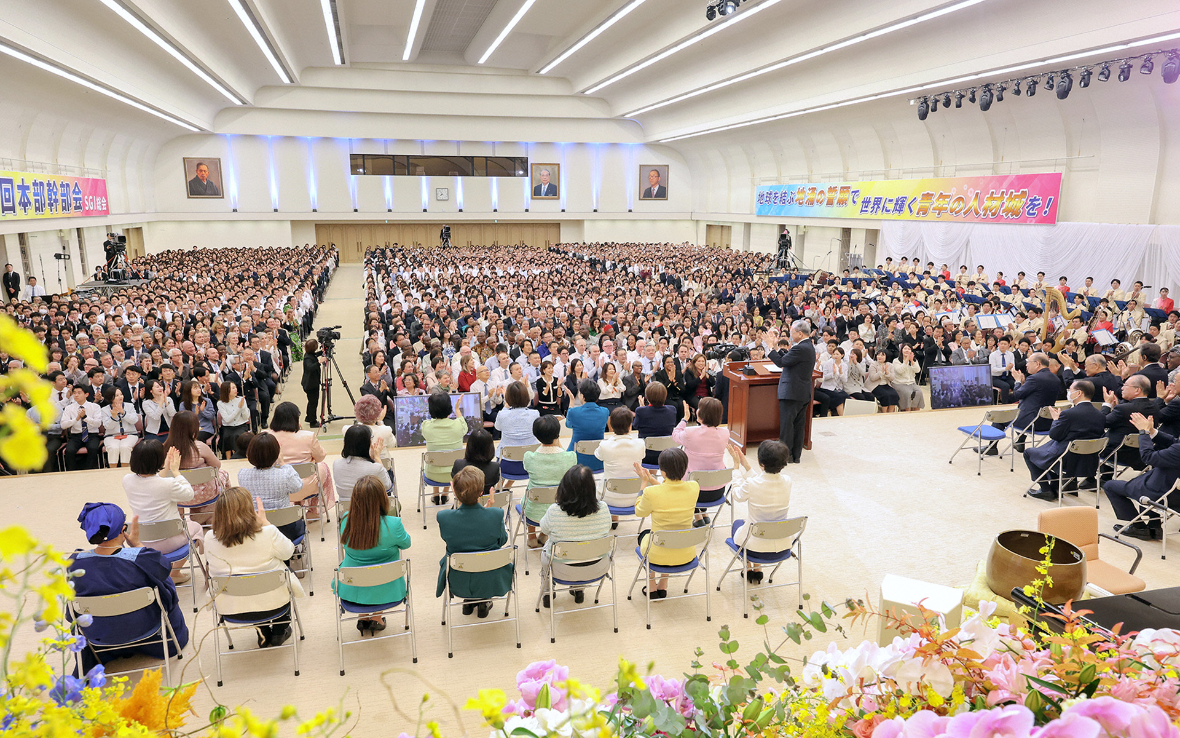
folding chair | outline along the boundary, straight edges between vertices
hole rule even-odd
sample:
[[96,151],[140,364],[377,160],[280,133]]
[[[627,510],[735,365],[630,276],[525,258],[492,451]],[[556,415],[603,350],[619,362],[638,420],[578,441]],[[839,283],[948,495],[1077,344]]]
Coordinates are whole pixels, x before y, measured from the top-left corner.
[[[708,543],[712,528],[707,526],[682,530],[652,531],[649,535],[650,540],[649,552],[655,548],[679,549],[692,547],[699,548],[699,553],[690,561],[682,565],[672,566],[652,564],[640,545],[636,545],[635,552],[640,559],[640,567],[636,573],[628,593],[628,600],[632,599],[632,592],[641,574],[645,575],[645,582],[650,583],[652,573],[672,578],[688,576],[683,594],[672,597],[665,597],[662,601],[701,596],[700,594],[689,595],[688,590],[691,580],[698,569],[704,569],[705,575],[706,620],[711,622],[711,605],[708,560]],[[647,629],[651,629],[651,595],[645,597],[645,613]]]
[[512,535],[513,528],[510,522],[511,520],[512,502],[513,496],[510,490],[504,491],[496,491],[492,493],[483,495],[479,499],[479,504],[484,507],[493,507],[501,509],[504,515],[505,529],[507,534]]
[[[703,503],[699,502],[695,505],[697,510],[717,510],[728,503],[731,514],[731,526],[735,518],[732,501],[728,497],[728,488],[732,480],[733,469],[724,469],[711,471],[694,471],[686,475],[686,481],[696,481],[702,490],[711,490],[722,489],[722,497],[715,501]],[[714,515],[713,525],[716,525],[718,515]]]
[[[388,457],[384,457],[380,459],[382,465],[386,470],[388,475],[393,483],[389,492],[389,496],[395,501],[399,517],[401,507],[396,484],[396,480],[394,474],[394,467],[392,458]],[[338,514],[337,521],[340,519]]]
[[[610,492],[622,495],[640,495],[642,490],[642,481],[637,478],[616,478],[604,480],[604,492]],[[608,505],[608,509],[612,515],[620,518],[631,517],[633,521],[639,523],[635,533],[623,537],[637,536],[644,518],[636,516],[634,504],[626,507],[616,507]],[[618,523],[632,522],[620,519]]]
[[[171,686],[170,663],[168,647],[170,640],[178,660],[183,658],[182,649],[160,600],[158,591],[153,587],[142,587],[131,591],[108,595],[84,597],[76,597],[67,603],[73,615],[71,626],[72,632],[79,632],[86,637],[87,646],[99,662],[101,653],[137,645],[150,645],[158,642],[162,648],[166,684]],[[129,634],[115,643],[101,641],[93,637],[76,621],[80,615],[89,615],[94,618],[119,617],[153,606],[157,608],[160,614],[159,626],[153,626],[151,631],[135,635]],[[119,672],[125,674],[147,671],[152,666]],[[82,674],[80,654],[75,654],[77,673]]]
[[1119,452],[1122,448],[1135,449],[1135,456],[1138,456],[1139,442],[1139,435],[1137,432],[1126,435],[1119,446],[1103,459],[1103,462],[1111,464],[1113,468],[1111,479],[1117,479],[1129,469],[1134,468],[1129,464],[1121,464],[1120,470]]
[[186,541],[184,545],[173,552],[160,554],[169,567],[178,562],[187,561],[190,579],[188,583],[176,585],[178,589],[184,586],[191,586],[193,599],[193,613],[198,612],[194,566],[194,560],[208,582],[209,573],[199,554],[188,539],[188,530],[186,521],[178,519],[153,523],[140,523],[140,540],[149,542],[160,541],[179,535],[184,535]]
[[[341,676],[345,676],[344,646],[409,635],[413,662],[417,663],[416,639],[413,627],[410,569],[409,558],[382,564],[360,567],[338,567],[335,572],[335,586],[337,613],[337,629]],[[394,631],[384,635],[346,642],[343,638],[343,623],[388,614],[392,615],[400,611],[405,612],[404,632]],[[340,585],[345,584],[358,587],[371,587],[389,584],[401,578],[405,578],[406,596],[399,601],[379,604],[365,605],[344,601],[339,597]]]
[[[531,520],[526,517],[524,511],[525,501],[539,504],[552,505],[555,501],[557,487],[533,487],[526,490],[524,499],[514,507],[518,517],[512,533],[512,539],[514,546],[518,537],[523,533],[527,535],[527,525],[538,529],[541,522]],[[525,574],[529,575],[528,562],[528,554],[530,550],[526,545],[524,552]]]
[[[292,627],[298,634],[298,639],[292,639],[289,644],[282,644],[282,648],[291,647],[293,651],[295,676],[299,676],[299,665],[298,642],[305,638],[289,577],[289,570],[282,568],[259,573],[212,577],[214,597],[213,601],[215,648],[217,667],[217,686],[223,686],[221,657],[249,652],[238,651],[234,653],[222,652],[220,648],[220,633],[224,631],[229,651],[235,651],[230,630],[252,630],[262,625],[270,624],[289,613]],[[290,601],[276,614],[264,619],[245,618],[231,614],[219,614],[217,606],[217,597],[222,594],[237,597],[250,597],[285,589]]]
[[[540,447],[540,443],[526,446],[510,446],[500,445],[498,451],[500,461],[523,462],[524,454],[530,452],[535,451]],[[528,481],[528,474],[518,474],[506,473],[501,467],[501,487],[505,481]]]
[[1144,522],[1149,518],[1149,513],[1153,511],[1161,515],[1161,524],[1162,540],[1161,559],[1166,559],[1166,549],[1168,538],[1167,526],[1171,519],[1180,513],[1169,505],[1172,495],[1180,491],[1180,479],[1178,479],[1169,492],[1159,500],[1154,500],[1146,496],[1141,496],[1139,502],[1141,506],[1139,513],[1127,526],[1137,522]]
[[1074,440],[1069,442],[1065,451],[1058,456],[1051,465],[1037,477],[1023,495],[1027,498],[1046,477],[1054,473],[1056,474],[1057,482],[1058,506],[1062,506],[1064,495],[1063,491],[1064,479],[1064,464],[1066,457],[1070,454],[1077,456],[1084,456],[1099,455],[1099,465],[1097,473],[1098,489],[1096,493],[1096,509],[1100,508],[1101,490],[1101,453],[1106,447],[1107,439],[1105,437],[1096,439]]
[[[448,649],[448,658],[453,658],[452,631],[454,629],[496,624],[510,621],[514,623],[516,636],[516,648],[521,648],[518,604],[514,599],[517,587],[517,579],[514,567],[511,586],[505,595],[467,602],[462,604],[491,603],[503,599],[505,603],[504,618],[498,621],[489,621],[451,625],[451,610],[453,606],[449,575],[451,570],[460,571],[467,573],[479,573],[491,571],[514,564],[516,546],[506,546],[493,551],[452,554],[446,558],[447,574],[443,597],[443,624],[446,630]],[[510,605],[512,606],[513,616],[508,618]]]
[[[1031,437],[1031,446],[1035,447],[1049,438],[1049,429],[1037,431],[1035,428],[1036,421],[1034,420],[1033,426],[1027,429],[1026,434]],[[1038,412],[1037,420],[1044,419],[1053,420],[1052,412],[1057,406],[1050,406],[1046,407],[1042,407]]]
[[953,464],[954,457],[969,444],[974,445],[978,456],[978,463],[977,476],[981,475],[982,467],[982,462],[986,452],[991,445],[1007,438],[1009,434],[1008,429],[1002,430],[994,427],[993,423],[1009,423],[1009,429],[1019,413],[1017,408],[986,410],[982,419],[976,426],[959,426],[958,430],[967,435],[947,463]]
[[[576,542],[562,542],[554,541],[551,545],[550,565],[536,603],[536,611],[540,613],[541,601],[546,594],[550,597],[549,615],[551,643],[555,643],[557,606],[556,595],[559,591],[581,590],[597,582],[593,606],[576,608],[578,612],[609,607],[612,609],[614,632],[618,633],[617,594],[614,570],[615,537],[609,534],[598,539]],[[567,564],[589,562],[599,563],[605,560],[608,566],[602,574],[585,579],[568,579],[556,578],[553,572],[553,564]],[[612,601],[610,605],[599,605],[601,590],[607,579],[612,583]]]
[[586,440],[578,441],[575,445],[575,453],[593,456],[601,442],[601,438],[597,440]]
[[337,499],[335,505],[335,509],[337,516],[337,537],[338,561],[343,561],[343,549],[342,536],[344,519],[350,508],[350,499]]
[[438,505],[426,502],[426,487],[446,489],[450,487],[451,477],[449,471],[446,480],[431,480],[426,475],[426,469],[428,465],[443,467],[451,467],[455,461],[462,459],[465,453],[464,448],[455,450],[435,451],[425,451],[422,456],[419,479],[418,510],[423,516],[423,529],[427,530],[427,517],[429,508],[449,507],[449,504]]
[[[725,542],[732,552],[733,556],[718,582],[717,591],[721,591],[721,583],[737,561],[741,561],[743,565],[739,575],[742,581],[743,599],[743,617],[748,618],[749,601],[748,580],[745,573],[751,563],[761,565],[774,565],[763,588],[798,586],[798,608],[802,610],[802,549],[801,538],[808,520],[805,516],[782,521],[755,523],[749,523],[746,534],[739,545],[731,535]],[[797,564],[797,581],[773,586],[773,577],[783,563],[793,557]],[[766,541],[779,541],[779,546],[776,553],[752,552],[746,548],[752,539]]]
[[[666,449],[679,446],[678,442],[671,436],[652,436],[652,437],[643,438],[647,451],[661,452]],[[641,463],[643,469],[658,471],[659,467],[658,464]]]
[[[180,474],[194,487],[215,480],[217,473],[217,469],[213,467],[200,467],[188,470],[181,470]],[[212,506],[219,498],[219,494],[210,499],[199,503],[192,503],[178,502],[177,505],[186,524],[191,521],[192,509],[198,507]],[[202,528],[206,530],[211,528],[211,522],[207,524],[202,524]]]
[[[330,517],[327,509],[323,481],[319,473],[319,468],[317,462],[305,462],[292,465],[301,478],[305,480],[314,476],[317,482],[317,493],[313,496],[317,499],[321,512],[320,521],[320,532],[321,542],[325,541],[324,529],[325,521],[330,522]],[[299,507],[303,507],[302,503],[306,502],[311,497],[300,500]]]
[[[313,566],[311,547],[307,539],[306,523],[305,525],[305,533],[292,541],[295,548],[292,558],[299,557],[301,567],[291,567],[291,571],[296,574],[306,573],[308,582],[308,596],[314,596]],[[276,510],[269,510],[265,512],[268,522],[276,527],[281,527],[295,522],[303,518],[304,508],[298,504]]]

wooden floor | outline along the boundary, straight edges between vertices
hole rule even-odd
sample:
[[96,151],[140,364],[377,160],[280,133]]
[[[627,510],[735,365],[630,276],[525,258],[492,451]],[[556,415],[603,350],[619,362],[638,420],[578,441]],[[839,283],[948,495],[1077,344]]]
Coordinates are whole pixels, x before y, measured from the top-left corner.
[[[766,630],[741,617],[741,580],[728,576],[720,592],[711,591],[712,622],[707,621],[705,598],[658,602],[652,608],[653,629],[645,629],[643,599],[626,600],[626,591],[638,567],[632,545],[620,545],[617,565],[619,634],[612,633],[610,609],[560,616],[556,644],[549,643],[547,612],[533,612],[540,583],[534,554],[530,576],[519,576],[521,648],[517,650],[511,623],[459,630],[455,635],[455,657],[449,660],[434,587],[443,548],[431,514],[423,531],[421,515],[414,512],[420,450],[407,449],[394,452],[399,490],[413,544],[409,550],[419,663],[413,665],[407,638],[347,649],[347,675],[340,677],[330,577],[337,560],[335,532],[328,530],[323,544],[313,535],[315,595],[297,602],[308,636],[301,646],[301,677],[293,676],[290,650],[233,656],[225,661],[225,687],[216,687],[209,611],[187,614],[193,637],[182,663],[185,681],[210,677],[197,696],[197,713],[204,716],[215,702],[246,704],[262,715],[276,715],[283,704],[295,704],[303,715],[341,704],[360,721],[352,736],[387,736],[413,730],[421,695],[429,694],[428,713],[450,735],[487,735],[475,714],[456,711],[480,687],[514,688],[516,672],[532,660],[553,658],[569,666],[576,677],[607,689],[620,655],[672,677],[686,672],[697,645],[704,649],[707,661],[717,657],[717,629],[728,624],[748,658],[763,639],[781,640],[779,627],[794,618],[796,588],[769,589],[764,595],[771,621]],[[972,454],[961,454],[951,466],[946,462],[961,439],[956,426],[977,422],[982,409],[818,419],[814,428],[815,448],[791,471],[794,484],[791,514],[809,517],[804,540],[804,587],[814,601],[877,596],[882,578],[887,572],[958,587],[969,583],[995,535],[1004,530],[1035,527],[1037,513],[1049,505],[1021,496],[1030,479],[1019,458],[1013,474],[1006,460],[987,459],[980,477]],[[125,470],[102,470],[0,480],[0,519],[28,527],[36,536],[68,551],[86,544],[74,518],[85,501],[127,503],[120,484]],[[344,327],[338,358],[351,387],[359,389],[360,267],[345,264],[333,282],[317,322]],[[1161,561],[1159,542],[1143,542],[1144,558],[1138,573],[1152,588],[1179,585],[1180,577],[1173,562]],[[714,581],[730,557],[720,528],[709,546]],[[1101,557],[1125,568],[1133,558],[1120,547],[1104,542]],[[284,399],[303,401],[297,376],[289,379]],[[1105,499],[1100,513],[1101,529],[1108,532],[1114,520]],[[31,627],[21,635],[15,654],[37,642]],[[798,657],[826,645],[826,641],[783,652]],[[578,610],[570,597],[557,598],[559,612]],[[332,428],[323,434],[330,454],[339,448]],[[1066,504],[1093,504],[1093,495],[1085,495]],[[232,478],[242,462],[227,462]],[[692,591],[704,592],[704,581],[696,580]],[[337,413],[349,406],[342,392]]]

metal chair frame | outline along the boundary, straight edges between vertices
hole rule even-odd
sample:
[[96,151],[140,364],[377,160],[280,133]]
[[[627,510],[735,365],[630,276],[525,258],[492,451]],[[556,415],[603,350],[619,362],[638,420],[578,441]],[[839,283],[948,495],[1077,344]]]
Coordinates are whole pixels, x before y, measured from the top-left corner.
[[[669,448],[678,447],[680,444],[671,436],[650,436],[643,439],[644,441],[646,450],[660,452]],[[652,471],[658,471],[658,464],[654,464],[641,463],[642,468]]]
[[[642,481],[638,478],[614,478],[604,480],[603,489],[604,493],[608,491],[623,494],[631,494],[632,490],[639,497],[642,493]],[[607,506],[613,516],[620,517],[619,524],[626,522],[637,522],[636,532],[623,535],[616,533],[616,537],[622,538],[637,537],[646,517],[638,517],[635,513],[634,505],[625,508]],[[625,516],[630,516],[627,520],[621,519]]]
[[[765,566],[773,563],[773,568],[768,575],[766,585],[759,585],[763,590],[777,587],[798,586],[798,610],[803,608],[802,576],[803,556],[801,539],[806,527],[807,517],[803,516],[782,521],[754,523],[748,523],[747,532],[740,545],[730,537],[726,542],[734,553],[718,581],[716,589],[721,591],[721,583],[739,560],[744,564],[739,575],[742,581],[743,605],[743,617],[748,619],[750,599],[748,578],[744,575],[751,562],[747,547],[751,539],[784,541],[787,545],[779,550],[785,553],[784,557],[774,562],[767,561],[761,562],[755,560],[753,563]],[[789,558],[795,558],[797,566],[797,581],[773,585],[773,577],[778,570]],[[767,556],[758,552],[753,552],[755,556]]]
[[[1136,517],[1126,525],[1138,522],[1143,522],[1148,519],[1148,514],[1153,511],[1161,515],[1161,524],[1162,540],[1161,559],[1166,559],[1166,551],[1168,538],[1167,525],[1173,517],[1180,516],[1180,511],[1175,510],[1167,504],[1168,497],[1174,492],[1180,491],[1180,479],[1178,479],[1169,491],[1158,500],[1145,496],[1139,497],[1140,511]],[[1126,544],[1120,538],[1115,538],[1118,542]],[[1134,569],[1130,572],[1134,574]]]
[[[984,443],[982,429],[986,425],[990,426],[995,423],[1009,423],[1008,429],[1019,413],[1016,408],[986,410],[984,415],[973,431],[969,433],[949,459],[948,464],[953,464],[954,459],[960,451],[964,450],[973,439],[977,441],[975,450],[977,451],[978,460],[977,477],[982,474],[982,462],[987,450],[991,446],[991,441]],[[1010,435],[1010,431],[1005,429],[1006,436]]]
[[[632,599],[633,590],[641,574],[645,575],[645,581],[650,584],[652,572],[670,578],[687,577],[683,595],[665,597],[663,601],[702,596],[701,594],[687,594],[693,577],[698,570],[704,570],[705,584],[703,595],[706,599],[706,620],[711,622],[711,593],[709,579],[709,558],[708,543],[713,529],[709,526],[679,530],[653,531],[648,535],[651,540],[648,549],[649,553],[654,547],[675,548],[699,547],[699,551],[693,560],[684,565],[671,567],[650,563],[648,554],[643,552],[640,546],[636,546],[636,552],[640,559],[640,565],[628,591],[628,600]],[[651,629],[651,600],[650,593],[645,598],[645,617],[647,629]]]
[[[345,676],[344,646],[402,637],[408,635],[410,639],[413,663],[418,662],[415,633],[413,626],[413,614],[410,559],[401,559],[397,561],[362,567],[337,567],[334,574],[335,582],[334,590],[337,610],[337,630],[340,665],[340,676]],[[405,579],[406,595],[402,600],[386,608],[378,606],[363,612],[346,610],[339,594],[341,584],[363,587],[372,587],[391,583],[401,578]],[[347,642],[343,638],[343,623],[387,614],[391,615],[404,611],[405,618],[404,631]]]
[[511,518],[513,494],[510,490],[504,490],[482,495],[479,499],[479,504],[484,507],[493,507],[501,509],[504,515],[505,529],[507,534],[511,536],[513,532],[513,527],[511,523]]
[[[325,541],[324,527],[326,522],[331,522],[326,502],[323,479],[319,472],[318,462],[303,462],[292,465],[301,478],[305,480],[314,475],[317,483],[317,491],[315,495],[322,513],[319,520],[321,542]],[[306,502],[311,496],[300,500],[299,506],[303,507],[302,503]]]
[[[498,458],[501,460],[506,460],[518,462],[523,462],[524,454],[535,451],[540,447],[540,443],[524,446],[508,446],[500,445],[498,448]],[[501,468],[501,480],[500,485],[503,489],[505,481],[527,481],[528,477],[527,473],[522,475],[506,475]]]
[[[299,555],[301,563],[305,563],[305,567],[289,569],[294,573],[306,572],[308,581],[308,596],[314,596],[314,568],[311,547],[307,539],[309,532],[305,522],[305,534],[298,539],[292,542],[295,548],[292,558]],[[305,509],[298,504],[276,510],[265,511],[268,522],[276,527],[287,525],[303,518]]]
[[[181,470],[180,474],[194,487],[212,481],[216,478],[217,470],[213,467],[200,467],[188,470]],[[176,503],[186,524],[192,520],[192,508],[214,505],[220,497],[220,493],[211,499],[203,502],[194,504],[181,502]],[[202,524],[202,530],[211,530],[211,524]]]
[[1039,475],[1025,493],[1025,497],[1029,496],[1046,476],[1055,471],[1057,478],[1058,507],[1062,506],[1064,498],[1063,486],[1064,482],[1064,462],[1067,455],[1072,454],[1078,456],[1099,455],[1099,462],[1096,477],[1097,486],[1095,504],[1096,509],[1100,509],[1102,471],[1101,466],[1101,454],[1105,447],[1108,440],[1104,437],[1096,439],[1076,439],[1069,442],[1065,451],[1060,454],[1054,462]]
[[[223,653],[220,648],[220,633],[224,631],[229,651],[235,651],[230,630],[250,630],[272,622],[283,614],[289,613],[291,617],[291,627],[297,631],[299,637],[280,647],[293,649],[294,675],[299,677],[299,663],[298,642],[305,638],[304,631],[289,578],[289,570],[284,568],[258,573],[213,577],[213,602],[215,649],[217,668],[217,686],[223,686],[221,656],[238,655],[249,652]],[[217,609],[217,596],[222,593],[234,596],[251,596],[268,593],[281,588],[287,589],[289,601],[285,612],[269,620],[253,621],[235,620],[232,614],[222,616]]]
[[170,565],[179,561],[187,561],[190,580],[185,584],[173,584],[178,588],[187,586],[192,588],[193,606],[193,613],[198,612],[194,558],[207,583],[210,577],[207,567],[193,543],[188,537],[187,521],[179,518],[173,520],[140,524],[140,540],[149,542],[163,540],[174,536],[183,534],[187,540],[183,548],[184,557],[175,556],[181,549],[170,553],[161,555]]
[[427,520],[429,508],[444,508],[451,507],[450,503],[439,505],[426,502],[426,489],[428,485],[433,489],[449,489],[452,476],[448,473],[446,485],[433,484],[443,480],[429,480],[426,476],[426,465],[443,466],[451,466],[454,462],[463,458],[465,453],[465,449],[451,449],[453,450],[424,451],[421,458],[419,478],[418,506],[417,511],[423,514],[423,530],[427,530]]
[[[536,612],[540,612],[541,601],[546,594],[550,597],[549,615],[550,627],[550,642],[555,644],[557,611],[556,594],[560,591],[586,590],[587,585],[598,583],[592,606],[582,607],[562,613],[581,612],[609,607],[612,611],[614,633],[618,633],[617,593],[614,567],[616,536],[609,535],[587,541],[569,542],[554,541],[551,545],[550,564],[537,598]],[[609,559],[608,570],[603,574],[590,580],[560,580],[555,578],[552,564],[557,563],[567,563],[596,562],[605,559]],[[611,582],[612,602],[608,605],[599,605],[600,594],[607,579]]]
[[[528,501],[539,504],[554,504],[558,487],[537,487],[527,488],[521,502],[516,505],[517,519],[511,534],[511,539],[514,547],[519,536],[525,534],[527,539],[527,526],[531,525],[535,528],[539,528],[540,522],[529,520],[525,515],[524,510],[525,502]],[[529,549],[526,544],[523,557],[526,577],[529,573],[528,555],[530,550],[540,551],[540,549]]]
[[[87,647],[101,664],[100,653],[136,645],[150,645],[158,641],[162,648],[166,684],[172,686],[170,660],[168,656],[168,640],[173,643],[178,661],[183,658],[182,649],[161,602],[158,590],[154,587],[142,587],[131,591],[99,596],[76,597],[66,603],[73,614],[71,621],[71,632],[85,634],[85,630],[76,622],[79,616],[86,614],[96,617],[116,617],[132,613],[153,605],[160,611],[160,628],[145,636],[121,643],[96,646],[91,638],[86,639]],[[118,672],[124,674],[142,672],[155,667],[145,667]],[[82,673],[80,654],[75,653],[75,660],[78,673]]]
[[344,518],[350,508],[350,499],[342,499],[338,498],[334,506],[337,516],[337,523],[336,527],[337,537],[338,562],[342,562],[344,556],[342,539]]
[[[499,620],[453,625],[450,611],[453,606],[449,573],[451,569],[472,573],[477,573],[495,570],[515,562],[515,545],[510,545],[492,551],[452,554],[446,558],[447,574],[443,597],[443,624],[446,630],[448,653],[448,658],[453,658],[452,631],[456,629],[492,625],[510,621],[514,624],[516,636],[516,648],[521,648],[518,598],[514,598],[518,586],[518,582],[514,565],[511,587],[505,595],[461,603],[468,604],[492,603],[504,599],[505,605],[504,617]],[[509,608],[512,608],[513,616],[509,618]]]

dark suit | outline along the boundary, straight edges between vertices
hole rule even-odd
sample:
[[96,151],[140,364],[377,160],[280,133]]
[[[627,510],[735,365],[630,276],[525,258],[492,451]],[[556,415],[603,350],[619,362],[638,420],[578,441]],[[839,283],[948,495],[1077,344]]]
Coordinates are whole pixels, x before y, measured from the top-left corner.
[[1135,413],[1139,413],[1158,422],[1158,409],[1155,402],[1144,397],[1122,402],[1112,408],[1104,407],[1103,411],[1106,416],[1107,455],[1118,448],[1118,463],[1127,464],[1138,470],[1144,469],[1138,452],[1134,448],[1120,449],[1123,440],[1127,435],[1139,432],[1130,421],[1130,416]]
[[380,380],[378,380],[378,385],[374,385],[366,379],[361,388],[361,392],[362,396],[369,395],[376,397],[387,409],[384,423],[390,427],[394,427],[394,404],[392,398],[396,396],[396,391],[380,390]]
[[9,272],[5,272],[2,279],[5,292],[6,300],[11,301],[19,299],[20,291],[21,277],[19,273],[15,271]]
[[[1070,441],[1102,438],[1105,430],[1105,419],[1102,413],[1088,401],[1062,411],[1049,430],[1050,440],[1036,447],[1027,449],[1024,453],[1024,459],[1034,480],[1054,464],[1058,457],[1067,450]],[[1070,478],[1095,476],[1099,456],[1081,456],[1067,455],[1063,463],[1063,476]],[[1040,483],[1043,490],[1053,491],[1049,485],[1053,480],[1047,478]]]
[[667,190],[665,186],[660,185],[654,188],[649,187],[644,190],[641,199],[667,199]]
[[813,400],[813,382],[812,375],[815,365],[815,349],[810,339],[804,339],[785,351],[777,349],[770,352],[769,358],[782,369],[777,390],[780,415],[780,440],[790,449],[794,463],[800,463],[804,440],[807,404]]
[[[504,523],[504,512],[497,508],[487,508],[477,505],[463,505],[457,509],[439,510],[437,517],[440,535],[446,544],[446,555],[441,559],[435,597],[442,596],[448,580],[446,561],[449,554],[489,551],[497,550],[507,543],[508,537]],[[483,599],[505,595],[512,586],[513,566],[509,565],[489,572],[469,573],[454,571],[449,575],[451,596],[469,599]]]
[[[1059,397],[1062,380],[1046,368],[1028,377],[1014,389],[1013,396],[1018,402],[1018,415],[1014,423],[1019,433],[1027,432],[1030,428],[1039,431],[1049,430],[1052,422],[1048,419],[1038,417],[1041,408],[1054,406]],[[995,424],[997,428],[1004,429],[1008,423]]]
[[320,391],[321,373],[321,367],[319,361],[319,352],[306,354],[303,360],[303,374],[301,384],[307,398],[306,420],[310,426],[318,424],[317,411]]
[[[1180,446],[1174,437],[1158,431],[1153,439],[1142,431],[1139,436],[1139,451],[1143,465],[1152,467],[1150,471],[1126,481],[1113,479],[1102,486],[1119,520],[1132,520],[1138,513],[1135,503],[1139,498],[1145,496],[1157,501],[1169,496],[1169,506],[1174,506],[1177,501],[1171,498],[1168,494],[1180,474]],[[1158,515],[1151,515],[1156,520],[1148,526],[1159,527]]]
[[558,189],[556,183],[551,182],[547,185],[537,184],[533,189],[533,197],[539,198],[542,197],[558,197]]
[[1142,370],[1132,376],[1145,376],[1149,381],[1149,387],[1147,393],[1147,397],[1153,399],[1157,398],[1157,382],[1163,382],[1166,386],[1167,382],[1168,371],[1157,362],[1144,366]]
[[188,182],[188,191],[190,196],[218,197],[222,196],[219,189],[210,179],[203,182],[196,176]]

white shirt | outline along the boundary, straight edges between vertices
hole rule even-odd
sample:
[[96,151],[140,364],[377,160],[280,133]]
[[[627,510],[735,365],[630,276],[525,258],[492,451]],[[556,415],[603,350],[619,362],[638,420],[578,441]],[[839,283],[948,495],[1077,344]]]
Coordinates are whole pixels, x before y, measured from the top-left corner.
[[1012,351],[1002,352],[997,349],[989,354],[989,361],[991,368],[991,376],[1001,376],[1006,373],[1013,371],[1015,362],[1014,354]]
[[27,285],[23,292],[23,299],[30,300],[34,297],[39,296],[44,296],[47,294],[44,287],[40,285]]
[[[63,409],[61,420],[61,427],[70,434],[82,434],[84,424],[91,434],[97,434],[103,432],[103,418],[101,408],[95,403],[87,401],[82,406],[73,401]],[[83,407],[85,411],[85,418],[80,420],[79,415]]]
[[196,494],[185,476],[165,477],[154,475],[145,477],[132,473],[124,475],[123,486],[131,509],[143,523],[152,523],[180,519],[176,503],[191,501]]
[[760,469],[752,469],[748,472],[743,469],[735,470],[735,479],[730,491],[733,500],[739,502],[744,501],[748,502],[747,519],[731,537],[739,546],[746,542],[749,551],[762,552],[778,552],[785,543],[772,540],[749,538],[748,543],[746,537],[751,523],[783,521],[787,519],[792,486],[792,481],[786,473],[770,474]]
[[[643,460],[646,454],[646,448],[644,440],[631,435],[621,436],[613,433],[607,434],[595,451],[595,457],[603,461],[604,479],[624,479],[636,477],[634,464]],[[607,492],[604,496],[604,502],[617,507],[628,507],[634,504],[637,495],[620,496]]]

